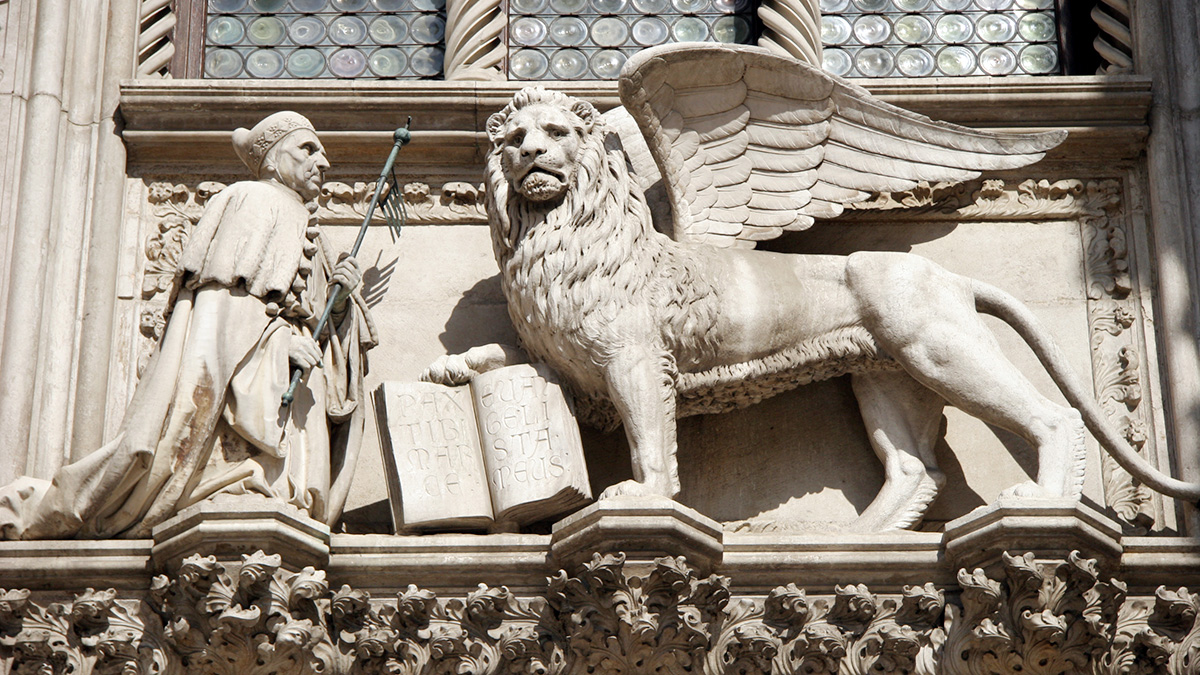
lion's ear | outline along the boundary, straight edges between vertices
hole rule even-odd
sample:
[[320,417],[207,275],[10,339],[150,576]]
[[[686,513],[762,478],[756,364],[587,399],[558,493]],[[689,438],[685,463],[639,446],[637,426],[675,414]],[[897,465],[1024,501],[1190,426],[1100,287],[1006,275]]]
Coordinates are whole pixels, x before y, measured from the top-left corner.
[[583,123],[586,132],[590,133],[592,131],[599,114],[591,103],[580,100],[576,100],[571,106],[571,110]]
[[486,126],[489,139],[494,145],[498,145],[502,142],[505,131],[504,129],[507,121],[509,110],[507,106],[498,112],[491,115],[488,119]]

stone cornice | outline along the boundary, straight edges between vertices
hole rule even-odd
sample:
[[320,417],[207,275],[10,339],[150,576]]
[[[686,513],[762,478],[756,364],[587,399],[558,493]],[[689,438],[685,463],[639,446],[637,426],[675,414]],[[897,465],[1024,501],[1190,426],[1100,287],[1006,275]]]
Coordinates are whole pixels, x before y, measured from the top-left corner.
[[[121,111],[125,124],[123,133],[133,165],[172,165],[181,173],[190,166],[212,171],[213,163],[236,163],[229,145],[230,129],[251,124],[267,114],[284,108],[307,114],[321,132],[331,155],[342,169],[354,171],[356,158],[369,165],[389,147],[391,130],[411,114],[414,118],[414,142],[405,150],[404,163],[452,173],[478,170],[486,148],[483,128],[488,116],[503,106],[521,82],[352,82],[320,85],[303,81],[130,80],[122,83]],[[1080,77],[1040,78],[940,78],[917,80],[885,79],[859,82],[884,100],[939,119],[979,127],[1021,129],[1066,128],[1072,133],[1066,142],[1050,154],[1050,161],[1107,161],[1136,159],[1149,132],[1145,122],[1151,102],[1150,80],[1140,77]],[[555,87],[592,101],[604,110],[618,104],[615,82],[555,83]]]

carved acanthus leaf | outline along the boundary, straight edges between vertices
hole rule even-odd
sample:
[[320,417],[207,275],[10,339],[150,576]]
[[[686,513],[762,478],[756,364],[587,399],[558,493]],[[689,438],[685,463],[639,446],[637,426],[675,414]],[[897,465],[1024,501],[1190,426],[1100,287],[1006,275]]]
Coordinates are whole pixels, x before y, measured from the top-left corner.
[[323,571],[307,568],[294,574],[280,568],[279,558],[256,553],[231,566],[200,556],[187,557],[176,574],[155,577],[142,602],[118,597],[116,592],[87,589],[69,602],[39,604],[28,590],[0,591],[0,672],[47,675],[215,673],[361,675],[638,675],[645,673],[704,675],[765,675],[778,673],[1036,675],[1043,673],[1194,675],[1200,650],[1200,595],[1160,587],[1153,597],[1129,597],[1122,582],[1099,579],[1096,562],[1071,553],[1065,561],[1005,555],[999,579],[979,570],[958,572],[960,604],[948,603],[945,590],[932,584],[904,587],[899,594],[876,595],[861,583],[836,586],[832,594],[813,597],[795,584],[777,587],[765,596],[730,597],[727,577],[700,577],[680,558],[661,558],[642,576],[630,574],[621,555],[597,556],[574,576],[561,572],[548,580],[544,597],[521,598],[503,587],[481,585],[461,598],[443,599],[412,585],[389,600],[373,601],[368,593],[345,586],[331,591]]

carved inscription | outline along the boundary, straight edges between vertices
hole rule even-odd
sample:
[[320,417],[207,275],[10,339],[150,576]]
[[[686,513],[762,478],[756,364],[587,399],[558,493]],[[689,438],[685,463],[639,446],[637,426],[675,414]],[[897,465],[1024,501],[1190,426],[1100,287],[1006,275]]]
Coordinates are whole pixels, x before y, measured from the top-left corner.
[[473,386],[482,430],[485,440],[484,451],[488,453],[486,460],[492,469],[489,473],[490,486],[495,490],[502,490],[516,484],[560,478],[567,470],[566,461],[561,453],[553,449],[562,447],[562,432],[551,425],[550,403],[547,399],[548,381],[534,374],[508,378],[495,378],[479,377]]

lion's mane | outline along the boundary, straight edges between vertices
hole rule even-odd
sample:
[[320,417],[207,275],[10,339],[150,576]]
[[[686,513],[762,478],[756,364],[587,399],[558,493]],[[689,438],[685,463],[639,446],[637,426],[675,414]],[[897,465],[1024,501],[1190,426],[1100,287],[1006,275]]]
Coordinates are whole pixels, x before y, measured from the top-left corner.
[[620,344],[621,337],[596,330],[611,323],[633,305],[650,308],[660,331],[667,375],[674,378],[677,370],[671,352],[706,354],[717,348],[711,341],[716,314],[713,285],[696,271],[691,252],[653,229],[650,212],[640,188],[630,174],[623,150],[605,148],[606,129],[596,113],[578,110],[579,102],[560,93],[535,87],[522,90],[488,123],[502,125],[515,111],[539,102],[594,117],[592,130],[583,134],[574,181],[559,202],[539,203],[524,198],[510,185],[501,161],[501,140],[494,140],[485,171],[486,203],[491,224],[492,240],[511,317],[527,353],[565,372],[581,404],[581,412],[594,426],[613,427],[620,421],[605,400],[608,396],[598,370]]

